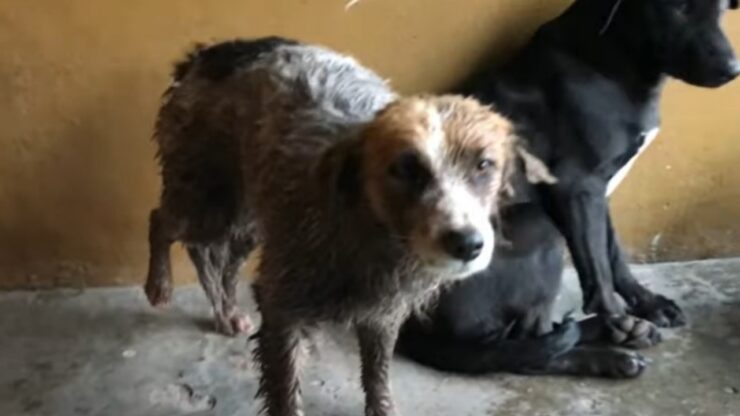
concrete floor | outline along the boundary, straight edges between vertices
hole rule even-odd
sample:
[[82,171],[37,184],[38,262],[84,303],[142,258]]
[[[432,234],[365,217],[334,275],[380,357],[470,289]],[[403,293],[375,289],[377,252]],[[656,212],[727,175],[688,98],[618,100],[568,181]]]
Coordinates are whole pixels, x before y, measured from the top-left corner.
[[[250,345],[245,337],[229,339],[210,333],[209,310],[198,287],[179,288],[173,307],[165,311],[150,310],[139,288],[1,294],[0,304],[0,416],[42,415],[159,416],[191,415],[246,416],[256,415],[256,372],[249,355]],[[397,358],[393,373],[395,393],[402,413],[407,416],[476,415],[576,416],[595,415],[702,415],[721,416],[740,415],[740,259],[634,267],[638,277],[654,289],[680,301],[692,322],[686,329],[665,332],[666,342],[647,353],[654,361],[644,376],[638,380],[618,382],[564,378],[493,375],[475,379],[438,373]],[[303,377],[307,416],[363,414],[354,340],[334,329],[318,340]],[[579,296],[573,275],[569,272],[567,289],[562,297],[561,310],[571,309]]]

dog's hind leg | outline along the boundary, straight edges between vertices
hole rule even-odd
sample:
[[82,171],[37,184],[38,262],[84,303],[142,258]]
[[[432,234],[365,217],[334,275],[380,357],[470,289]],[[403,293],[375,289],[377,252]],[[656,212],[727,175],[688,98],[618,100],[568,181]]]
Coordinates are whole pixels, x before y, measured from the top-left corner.
[[602,347],[579,346],[569,351],[554,357],[539,367],[526,368],[522,373],[529,374],[587,376],[613,378],[632,378],[640,376],[648,364],[643,356],[634,352]]
[[406,331],[402,337],[399,346],[402,352],[418,362],[445,371],[479,374],[494,372],[505,372],[535,375],[568,375],[615,378],[632,378],[641,375],[647,365],[646,361],[640,354],[606,347],[575,345],[582,341],[581,324],[569,321],[556,327],[554,331],[541,337],[525,339],[508,339],[494,340],[487,344],[444,340],[436,340]]
[[154,306],[163,306],[170,302],[172,295],[173,287],[171,271],[170,248],[173,243],[180,238],[183,228],[179,221],[174,219],[160,208],[151,210],[149,224],[149,244],[150,254],[147,279],[144,288],[148,301]]
[[545,369],[547,363],[555,357],[564,354],[574,348],[581,338],[579,325],[573,321],[569,321],[556,327],[554,331],[540,337],[516,339],[493,339],[489,341],[475,340],[465,340],[436,337],[425,332],[413,319],[404,325],[398,345],[398,351],[419,363],[444,371],[473,374],[481,374],[497,372],[527,373],[529,369]]
[[226,244],[220,243],[214,243],[212,244],[197,244],[189,245],[187,249],[189,255],[196,269],[199,281],[204,290],[209,301],[211,303],[215,322],[216,331],[228,335],[234,335],[233,329],[230,322],[227,318],[223,307],[225,295],[222,280],[222,273],[227,262],[228,248]]
[[686,320],[683,312],[675,302],[661,295],[653,293],[638,282],[631,272],[612,225],[611,217],[609,215],[607,222],[608,248],[615,288],[628,305],[628,312],[637,316],[648,320],[661,327],[675,327],[684,325]]
[[533,366],[523,367],[521,372],[527,374],[571,375],[579,376],[615,378],[632,378],[640,376],[648,365],[644,357],[636,353],[608,347],[609,344],[616,346],[636,349],[649,347],[661,342],[661,335],[656,326],[650,322],[636,317],[624,315],[607,317],[602,315],[597,315],[581,321],[577,323],[580,335],[577,347],[560,354],[552,355],[548,360],[542,361]]
[[612,345],[635,349],[641,349],[653,346],[661,342],[662,338],[658,328],[652,323],[646,320],[629,315],[615,316],[609,317],[597,315],[579,322],[579,326],[581,330],[581,336],[580,345]]
[[247,315],[240,311],[237,305],[237,288],[239,280],[239,269],[255,246],[254,239],[250,236],[239,236],[231,239],[228,246],[228,258],[222,273],[223,301],[222,307],[225,317],[230,327],[231,333],[245,333],[251,330],[252,325]]

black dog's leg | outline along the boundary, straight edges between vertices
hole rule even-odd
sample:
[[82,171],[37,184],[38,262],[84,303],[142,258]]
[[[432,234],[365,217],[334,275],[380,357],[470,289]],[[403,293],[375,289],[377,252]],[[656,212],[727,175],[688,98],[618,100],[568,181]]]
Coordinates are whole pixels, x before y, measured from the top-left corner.
[[683,312],[675,302],[661,295],[655,294],[640,284],[634,277],[629,268],[612,224],[611,217],[607,216],[608,249],[615,286],[617,291],[623,298],[627,304],[631,314],[648,320],[662,327],[675,327],[684,325],[686,321]]
[[489,341],[479,340],[466,340],[455,338],[435,336],[424,330],[420,324],[412,319],[404,325],[397,347],[402,354],[422,364],[444,371],[472,374],[482,374],[494,372],[524,373],[526,369],[545,369],[551,359],[572,349],[579,341],[581,336],[579,325],[573,320],[558,326],[554,331],[539,337],[517,339],[495,338]]
[[587,376],[613,378],[633,378],[642,374],[647,365],[645,358],[638,353],[602,347],[579,346],[550,360],[543,367],[526,369],[523,373],[528,374],[554,374],[580,376]]
[[625,314],[624,308],[616,296],[608,250],[608,230],[607,223],[608,209],[607,202],[602,193],[598,193],[599,187],[595,190],[556,190],[550,194],[546,206],[557,226],[565,238],[577,270],[583,293],[584,309],[587,313],[600,313],[608,316]]
[[[541,375],[571,375],[592,377],[629,378],[640,376],[646,366],[646,361],[641,355],[604,346],[576,345],[588,338],[603,339],[608,332],[602,324],[598,326],[570,321],[556,327],[553,332],[535,338],[513,339],[497,339],[485,342],[433,337],[407,325],[402,333],[398,347],[402,353],[420,363],[444,371],[473,374],[482,374],[494,372],[506,372],[518,374]],[[591,332],[582,335],[582,327]]]
[[581,331],[581,337],[579,341],[579,345],[611,345],[636,349],[641,349],[653,346],[661,342],[662,338],[660,333],[657,327],[649,321],[627,315],[609,317],[601,315],[597,315],[586,319],[579,322],[579,327]]

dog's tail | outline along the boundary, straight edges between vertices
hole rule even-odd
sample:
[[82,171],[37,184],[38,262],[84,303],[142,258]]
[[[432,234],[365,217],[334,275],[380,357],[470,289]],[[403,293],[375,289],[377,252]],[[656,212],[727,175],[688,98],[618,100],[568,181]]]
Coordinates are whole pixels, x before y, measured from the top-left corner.
[[175,63],[171,76],[174,83],[181,82],[194,66],[202,52],[207,48],[207,45],[202,43],[195,43],[183,59]]
[[208,46],[202,43],[196,43],[187,53],[184,58],[176,62],[173,67],[171,74],[171,82],[167,89],[164,92],[162,96],[165,101],[169,99],[173,92],[180,84],[183,80],[194,68],[204,50],[207,50]]
[[249,40],[237,39],[213,44],[195,43],[182,59],[174,64],[171,74],[171,85],[164,91],[163,98],[166,102],[172,95],[175,90],[192,71],[197,71],[198,75],[212,81],[218,81],[227,77],[237,69],[253,63],[264,53],[269,52],[281,46],[295,45],[299,42],[290,39],[273,36]]
[[208,47],[204,44],[196,43],[190,50],[183,59],[175,63],[172,70],[170,83],[163,93],[161,97],[163,104],[158,113],[154,131],[152,138],[158,145],[157,158],[161,164],[162,156],[162,147],[163,134],[167,129],[167,123],[163,114],[171,101],[175,91],[180,85],[183,80],[193,69],[196,65],[200,55]]
[[295,40],[274,36],[251,39],[237,39],[208,45],[197,42],[190,50],[183,59],[175,64],[172,74],[172,78],[175,83],[181,82],[197,65],[199,75],[212,81],[218,81],[227,77],[239,68],[251,65],[263,54],[270,52],[281,46],[297,45]]
[[537,338],[523,339],[498,339],[487,342],[465,341],[431,335],[411,320],[403,328],[397,346],[398,352],[419,363],[443,371],[472,374],[503,372],[526,374],[545,367],[548,361],[572,349],[579,341],[581,334],[578,324],[573,321],[567,321],[559,325],[553,332]]

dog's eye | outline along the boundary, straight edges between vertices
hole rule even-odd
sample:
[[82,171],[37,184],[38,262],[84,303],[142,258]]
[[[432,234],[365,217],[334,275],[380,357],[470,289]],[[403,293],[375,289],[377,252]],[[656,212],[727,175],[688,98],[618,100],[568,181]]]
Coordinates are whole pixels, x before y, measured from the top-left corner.
[[485,172],[493,168],[495,165],[494,161],[490,159],[485,158],[481,160],[480,160],[476,166],[476,169],[480,172]]
[[427,168],[416,154],[411,152],[406,152],[399,156],[389,169],[389,174],[393,180],[399,181],[415,189],[423,188],[429,182],[431,175]]

